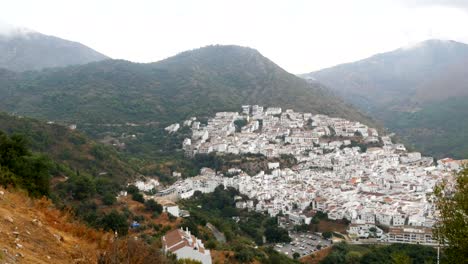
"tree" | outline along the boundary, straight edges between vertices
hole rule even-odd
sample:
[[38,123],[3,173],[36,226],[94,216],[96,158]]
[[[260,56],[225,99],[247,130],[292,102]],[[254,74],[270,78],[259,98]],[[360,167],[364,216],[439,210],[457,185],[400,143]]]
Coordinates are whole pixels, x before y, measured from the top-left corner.
[[236,131],[237,132],[241,132],[241,128],[248,124],[248,121],[245,119],[237,119],[239,120],[235,120],[234,123]]
[[355,251],[349,251],[345,256],[345,263],[348,264],[358,264],[360,263],[361,255],[359,252]]
[[145,200],[142,194],[138,192],[132,194],[132,198],[133,200],[141,203],[145,203]]
[[298,259],[300,256],[301,255],[297,252],[294,252],[292,256],[293,256],[294,259]]
[[106,205],[113,205],[116,201],[116,196],[111,193],[105,193],[102,198],[103,203]]
[[235,253],[235,258],[243,263],[247,263],[252,261],[255,255],[254,254],[250,249],[246,248],[242,248],[242,249]]
[[433,233],[440,244],[447,244],[444,250],[444,254],[445,254],[449,263],[468,263],[468,178],[468,167],[466,167],[456,175],[455,187],[451,188],[446,181],[437,186],[434,191],[435,201],[437,209],[440,211],[440,220],[436,225]]
[[147,211],[156,212],[157,214],[161,214],[163,210],[163,209],[162,205],[158,203],[152,199],[145,201],[145,208]]
[[10,185],[16,187],[21,187],[28,191],[31,196],[40,196],[49,194],[49,174],[52,166],[52,162],[43,156],[31,153],[27,147],[26,139],[22,136],[16,135],[9,136],[0,131],[0,185],[6,186]]
[[412,264],[412,262],[411,258],[407,255],[401,252],[396,252],[391,255],[392,261],[395,264]]
[[333,233],[329,231],[324,232],[322,233],[322,237],[326,239],[330,239],[333,235]]
[[128,194],[132,194],[133,195],[134,193],[138,193],[139,191],[139,189],[134,185],[129,185],[127,188],[127,190]]
[[124,214],[119,214],[116,210],[112,210],[109,214],[105,215],[104,216],[101,220],[101,225],[104,229],[105,230],[110,230],[117,231],[119,235],[123,235],[123,236],[127,235],[128,231],[128,226],[127,219]]
[[96,187],[94,181],[91,177],[87,176],[79,176],[72,178],[70,181],[70,185],[69,187],[73,193],[76,200],[83,200],[92,197],[96,192]]
[[270,226],[265,229],[265,235],[266,239],[269,243],[286,242],[286,243],[291,242],[291,238],[290,238],[287,230],[283,228],[279,227],[274,227]]

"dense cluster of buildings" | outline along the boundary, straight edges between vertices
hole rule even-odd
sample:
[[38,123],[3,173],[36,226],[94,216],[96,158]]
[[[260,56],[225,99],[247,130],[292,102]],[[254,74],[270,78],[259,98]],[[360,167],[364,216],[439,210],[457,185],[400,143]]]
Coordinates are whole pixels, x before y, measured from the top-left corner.
[[348,233],[353,236],[365,238],[371,235],[380,237],[382,232],[378,225],[391,227],[391,235],[387,237],[388,241],[401,241],[409,231],[409,237],[422,237],[426,244],[433,243],[430,231],[436,219],[437,214],[433,205],[428,199],[436,183],[445,180],[452,181],[452,171],[459,166],[457,161],[446,159],[436,162],[430,157],[423,157],[419,152],[408,152],[403,144],[394,144],[389,136],[380,136],[378,131],[363,124],[329,116],[295,112],[289,109],[285,111],[278,107],[265,108],[256,105],[242,107],[242,112],[219,112],[204,126],[193,117],[182,124],[192,128],[192,137],[184,140],[183,147],[188,156],[213,152],[238,154],[253,153],[262,154],[268,157],[279,157],[284,154],[293,155],[297,161],[293,167],[281,169],[277,163],[271,163],[268,171],[262,171],[256,175],[249,175],[237,168],[230,169],[231,177],[225,177],[210,169],[203,169],[198,177],[178,181],[171,187],[163,191],[181,198],[189,198],[195,191],[210,192],[222,183],[225,187],[234,187],[251,199],[246,201],[238,201],[236,205],[240,208],[265,212],[273,216],[281,212],[295,221],[308,223],[311,219],[301,213],[307,208],[327,212],[330,219],[348,219],[351,223]]

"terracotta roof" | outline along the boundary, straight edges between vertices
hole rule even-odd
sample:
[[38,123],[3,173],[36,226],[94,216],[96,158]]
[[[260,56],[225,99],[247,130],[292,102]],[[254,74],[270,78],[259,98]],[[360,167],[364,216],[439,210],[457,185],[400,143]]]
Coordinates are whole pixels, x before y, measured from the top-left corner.
[[205,252],[205,249],[197,243],[197,239],[196,237],[192,235],[188,236],[188,233],[180,229],[176,229],[169,232],[162,238],[163,244],[168,251],[173,252],[173,253],[182,248],[187,247],[193,248],[193,249],[198,251],[202,254],[206,253]]

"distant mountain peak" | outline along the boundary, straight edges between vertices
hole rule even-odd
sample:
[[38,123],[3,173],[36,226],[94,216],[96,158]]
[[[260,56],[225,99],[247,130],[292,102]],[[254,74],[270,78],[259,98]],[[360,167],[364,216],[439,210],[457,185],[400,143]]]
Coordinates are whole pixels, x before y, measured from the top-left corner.
[[431,39],[355,62],[340,65],[303,75],[302,78],[313,77],[331,88],[344,99],[357,106],[363,111],[384,122],[386,126],[398,133],[420,149],[436,156],[448,156],[464,157],[468,150],[468,146],[464,137],[468,122],[468,109],[466,102],[468,95],[468,45],[452,40]]
[[16,27],[14,28],[4,29],[0,29],[0,37],[6,38],[23,37],[29,37],[34,34],[37,33],[35,34],[39,33],[31,29],[23,27]]
[[456,46],[467,46],[467,44],[466,44],[452,40],[438,39],[430,39],[426,40],[410,44],[407,45],[397,50],[411,50],[423,48],[448,48]]
[[66,40],[57,37],[45,35],[30,29],[22,28],[3,27],[0,31],[0,68],[5,68],[14,71],[18,71],[39,70],[44,68],[59,67],[81,64],[108,59],[108,57],[80,43]]

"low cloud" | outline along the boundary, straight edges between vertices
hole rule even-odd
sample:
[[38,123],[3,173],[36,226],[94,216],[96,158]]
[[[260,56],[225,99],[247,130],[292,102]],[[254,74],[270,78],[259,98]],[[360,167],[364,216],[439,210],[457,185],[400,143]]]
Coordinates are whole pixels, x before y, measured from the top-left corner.
[[2,36],[11,37],[20,36],[24,36],[30,33],[34,32],[35,31],[22,27],[18,27],[10,24],[4,21],[0,20],[0,35]]
[[461,9],[468,12],[468,1],[466,0],[399,0],[404,4],[410,6],[414,6],[418,7],[425,6],[442,6],[456,8]]

